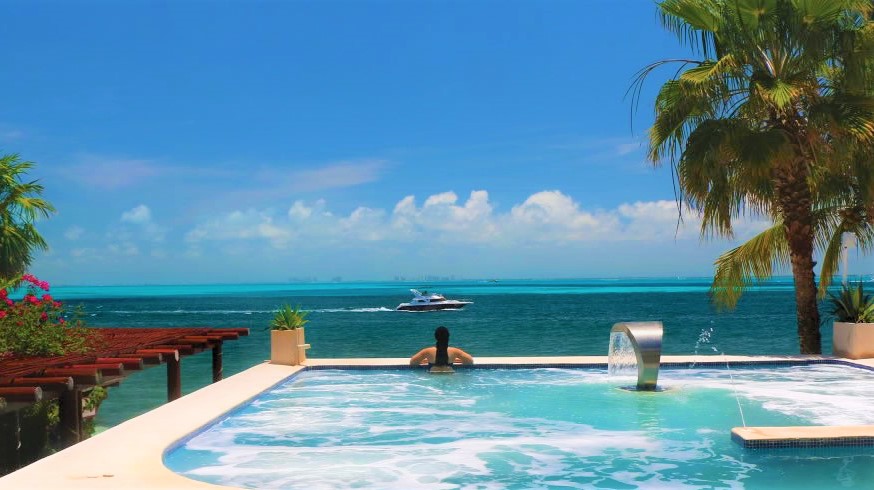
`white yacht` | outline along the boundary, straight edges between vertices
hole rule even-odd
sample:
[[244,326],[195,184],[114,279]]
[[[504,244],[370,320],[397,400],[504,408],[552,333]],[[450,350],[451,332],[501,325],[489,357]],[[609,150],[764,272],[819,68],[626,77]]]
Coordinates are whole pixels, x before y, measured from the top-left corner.
[[415,289],[410,290],[414,297],[410,302],[399,304],[396,310],[401,311],[432,311],[448,309],[459,309],[473,302],[468,301],[448,300],[443,296],[439,294],[430,294],[426,291],[419,291]]

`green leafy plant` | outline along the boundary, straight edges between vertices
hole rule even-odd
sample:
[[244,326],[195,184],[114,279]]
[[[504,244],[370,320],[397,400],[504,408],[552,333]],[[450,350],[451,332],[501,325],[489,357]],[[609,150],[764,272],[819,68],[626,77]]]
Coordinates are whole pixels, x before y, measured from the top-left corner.
[[[96,411],[102,402],[109,396],[106,388],[98,386],[95,386],[83,399],[83,409],[89,412],[93,411],[96,416]],[[92,416],[82,420],[83,430],[89,436],[96,434],[95,416]]]
[[103,401],[108,397],[108,393],[106,388],[99,386],[95,386],[88,394],[83,400],[83,408],[88,411],[96,410]]
[[0,155],[0,279],[9,280],[21,276],[32,262],[34,252],[48,249],[48,245],[36,229],[36,221],[47,218],[55,212],[55,208],[42,197],[44,187],[35,180],[29,180],[27,174],[35,167],[33,162],[24,161],[16,154]]
[[839,295],[830,294],[829,301],[832,306],[832,313],[836,321],[854,323],[869,323],[874,322],[874,301],[871,296],[864,292],[861,281],[857,286],[843,286]]
[[277,311],[272,320],[270,326],[271,330],[295,330],[299,328],[303,328],[305,324],[309,322],[306,318],[310,312],[302,311],[299,305],[293,308],[290,305],[286,304]]

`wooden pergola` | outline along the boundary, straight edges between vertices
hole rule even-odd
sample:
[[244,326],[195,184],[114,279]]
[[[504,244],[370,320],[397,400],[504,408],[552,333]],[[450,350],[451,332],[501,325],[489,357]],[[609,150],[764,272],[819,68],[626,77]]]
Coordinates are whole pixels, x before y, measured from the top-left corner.
[[94,328],[96,337],[93,350],[87,353],[48,357],[13,357],[0,358],[0,414],[16,412],[41,400],[58,400],[62,443],[66,446],[83,440],[82,403],[83,395],[98,386],[105,387],[117,385],[132,372],[167,363],[167,399],[171,401],[181,397],[181,358],[207,350],[212,351],[212,365],[213,383],[222,379],[222,345],[224,341],[237,339],[250,333],[248,328]]

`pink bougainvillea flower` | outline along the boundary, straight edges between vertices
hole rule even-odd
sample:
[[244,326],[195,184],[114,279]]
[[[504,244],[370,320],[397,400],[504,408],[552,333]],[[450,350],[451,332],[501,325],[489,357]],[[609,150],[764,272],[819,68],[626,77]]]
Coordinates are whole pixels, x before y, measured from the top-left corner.
[[6,298],[8,295],[8,291],[7,293],[6,289],[0,289],[0,298]]
[[63,318],[60,318],[59,321],[60,324],[65,324],[66,322],[67,321]]
[[40,319],[44,321],[47,320],[48,316],[46,312],[43,312],[40,317]]
[[14,305],[14,301],[13,301],[10,299],[6,299],[5,301],[7,305],[12,306]]
[[0,318],[5,318],[7,316],[7,312],[5,311],[0,310]]
[[52,303],[53,301],[53,299],[51,295],[49,294],[44,294],[42,297],[42,301],[48,303]]

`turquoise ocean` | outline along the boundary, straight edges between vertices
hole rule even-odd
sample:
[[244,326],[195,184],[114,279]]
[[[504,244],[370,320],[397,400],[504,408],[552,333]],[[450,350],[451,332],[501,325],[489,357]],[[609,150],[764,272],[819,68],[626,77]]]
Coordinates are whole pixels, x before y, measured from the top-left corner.
[[[717,311],[709,299],[709,278],[637,279],[527,280],[420,282],[378,282],[157,286],[70,286],[53,288],[52,295],[70,305],[81,305],[88,325],[99,327],[249,327],[251,335],[224,344],[224,375],[228,377],[269,358],[269,322],[275,310],[285,302],[311,311],[306,331],[310,357],[329,358],[358,357],[408,357],[422,347],[433,343],[433,329],[442,324],[451,330],[451,342],[476,356],[575,355],[607,355],[610,328],[615,322],[657,320],[665,323],[664,352],[668,354],[798,354],[792,279],[777,279],[748,292],[734,311]],[[162,404],[166,398],[166,373],[162,366],[131,374],[119,387],[111,388],[96,420],[99,427],[110,427]],[[474,303],[461,310],[420,313],[398,312],[393,308],[410,299],[410,287],[442,293],[449,299],[469,299]],[[210,354],[202,353],[183,359],[183,392],[189,393],[211,382]],[[828,320],[823,325],[823,353],[831,353],[831,328]]]

